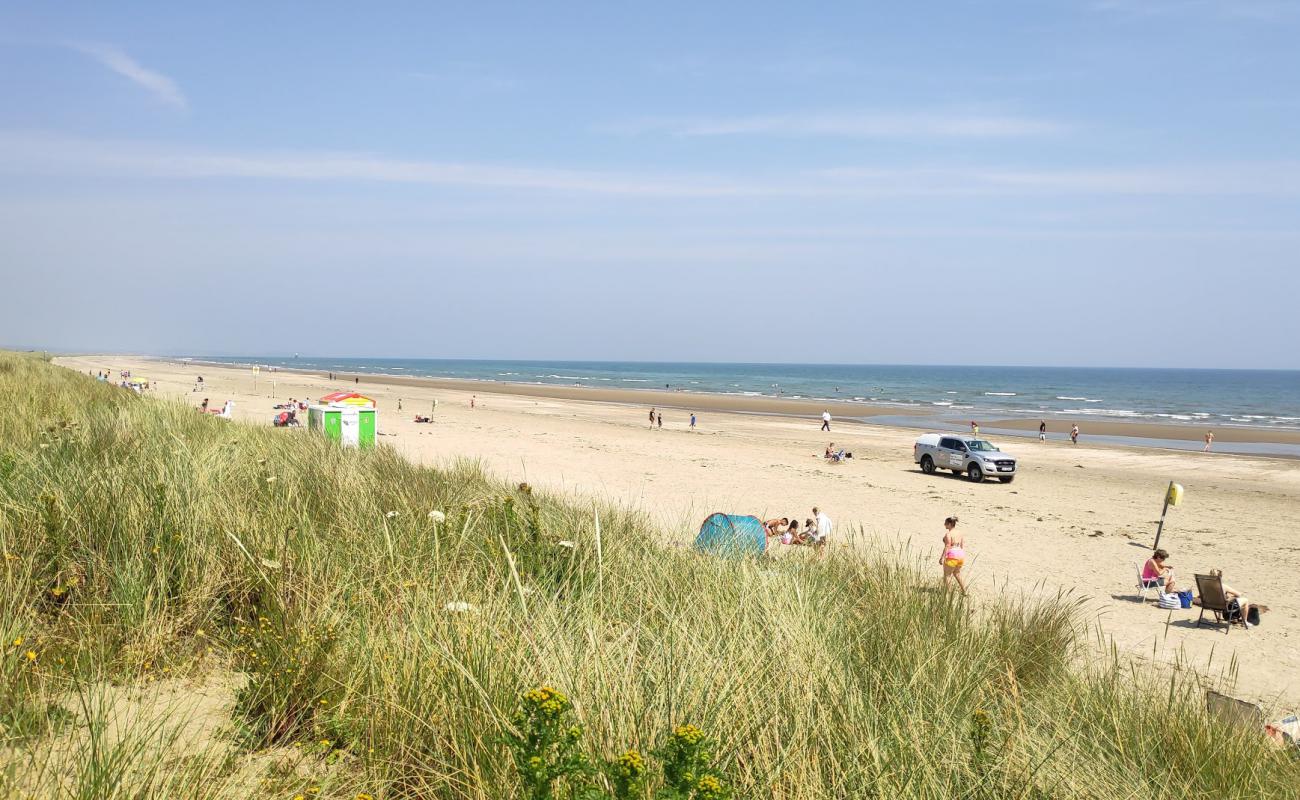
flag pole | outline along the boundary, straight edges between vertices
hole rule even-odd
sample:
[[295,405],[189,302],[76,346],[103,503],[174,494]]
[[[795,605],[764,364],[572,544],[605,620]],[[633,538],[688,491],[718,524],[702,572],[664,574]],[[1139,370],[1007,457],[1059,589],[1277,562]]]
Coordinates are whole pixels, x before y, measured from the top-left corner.
[[1153,552],[1158,549],[1163,527],[1173,491],[1174,482],[1170,481],[1169,487],[1167,489],[1161,516],[1158,526],[1153,548]]

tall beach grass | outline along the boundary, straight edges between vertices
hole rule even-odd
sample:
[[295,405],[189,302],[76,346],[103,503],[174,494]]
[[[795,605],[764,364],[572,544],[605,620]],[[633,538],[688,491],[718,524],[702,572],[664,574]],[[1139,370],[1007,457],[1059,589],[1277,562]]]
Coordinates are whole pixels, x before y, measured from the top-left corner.
[[[522,691],[547,683],[570,697],[591,759],[654,749],[672,726],[693,723],[717,740],[718,765],[738,797],[773,798],[1294,798],[1300,790],[1300,766],[1253,734],[1206,720],[1195,682],[1120,662],[1084,658],[1086,622],[1073,602],[985,601],[976,609],[903,553],[836,553],[827,559],[725,560],[671,547],[640,515],[593,500],[545,497],[526,486],[505,486],[467,462],[443,470],[413,466],[390,449],[345,451],[303,430],[281,430],[214,419],[180,403],[140,397],[25,354],[0,356],[0,791],[31,797],[515,797],[521,785],[505,741]],[[223,687],[228,700],[201,711],[183,700],[191,687]],[[175,699],[164,713],[131,713],[162,694]],[[217,727],[194,724],[201,713],[221,715]]]

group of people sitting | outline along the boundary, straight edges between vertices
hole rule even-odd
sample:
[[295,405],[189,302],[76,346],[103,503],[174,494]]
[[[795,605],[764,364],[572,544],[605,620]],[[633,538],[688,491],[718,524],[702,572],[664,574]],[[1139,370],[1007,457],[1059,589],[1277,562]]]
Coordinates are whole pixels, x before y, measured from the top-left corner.
[[289,398],[287,402],[275,405],[272,409],[279,410],[284,410],[305,411],[308,407],[306,402],[293,398]]
[[[1144,589],[1155,588],[1165,594],[1178,594],[1191,588],[1176,583],[1173,566],[1168,563],[1169,554],[1163,549],[1157,549],[1143,566],[1141,573],[1141,584]],[[1222,581],[1223,572],[1219,569],[1213,569],[1207,574],[1220,580],[1225,598],[1231,603],[1235,602],[1242,622],[1248,628],[1253,625],[1249,620],[1251,607],[1251,603],[1244,594]]]
[[836,448],[835,442],[830,442],[826,447],[824,454],[824,458],[834,463],[839,463],[846,459],[852,458],[852,453],[847,451],[843,448]]
[[816,507],[812,507],[813,516],[806,519],[801,528],[799,520],[786,517],[770,519],[764,522],[765,531],[768,538],[777,538],[781,544],[811,546],[819,549],[825,546],[832,527],[830,517]]
[[204,413],[210,413],[225,418],[230,418],[233,414],[233,402],[229,400],[225,401],[224,405],[220,408],[211,407],[208,398],[204,398],[198,409]]

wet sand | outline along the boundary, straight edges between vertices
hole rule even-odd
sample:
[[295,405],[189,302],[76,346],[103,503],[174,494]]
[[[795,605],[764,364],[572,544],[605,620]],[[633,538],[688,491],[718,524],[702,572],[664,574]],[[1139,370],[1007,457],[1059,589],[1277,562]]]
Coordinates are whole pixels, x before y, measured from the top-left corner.
[[[455,390],[487,395],[503,395],[626,404],[684,411],[740,413],[818,418],[825,409],[841,421],[875,417],[915,417],[915,422],[901,423],[909,427],[927,427],[926,421],[938,418],[934,410],[894,405],[888,406],[850,400],[832,401],[679,391],[668,389],[631,389],[554,385],[334,372],[335,383],[359,388],[379,386]],[[1067,420],[1055,414],[1047,420],[1049,432],[1057,436],[1068,432],[1072,423],[1080,424],[1082,441],[1090,435],[1201,443],[1206,430],[1214,430],[1216,443],[1271,444],[1300,445],[1300,431],[1242,427],[1214,427],[1178,424],[1113,421],[1090,418]],[[1039,419],[990,417],[978,421],[983,428],[1037,433]],[[279,369],[274,372],[262,371],[260,381],[274,380],[277,374],[300,374],[326,378],[325,371]],[[240,369],[227,364],[202,364],[196,361],[186,367],[197,372],[201,369]]]

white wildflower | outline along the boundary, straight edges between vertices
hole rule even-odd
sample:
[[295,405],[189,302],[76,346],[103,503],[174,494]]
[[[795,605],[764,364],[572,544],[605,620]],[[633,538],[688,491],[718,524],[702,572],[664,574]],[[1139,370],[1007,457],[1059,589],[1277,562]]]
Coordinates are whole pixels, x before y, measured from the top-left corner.
[[468,602],[460,601],[455,601],[447,603],[443,610],[456,613],[466,613],[474,610],[474,606]]
[[565,547],[573,550],[576,546],[575,542],[567,540],[564,540],[557,542],[557,546]]
[[390,511],[385,514],[386,518],[391,519],[396,518],[399,514],[399,512],[394,510],[395,511]]
[[271,484],[269,483],[273,483],[277,480],[277,476],[271,476],[267,478],[266,479],[266,483]]
[[436,509],[429,512],[428,517],[435,523],[439,524],[445,522],[446,518],[446,514],[442,511]]

